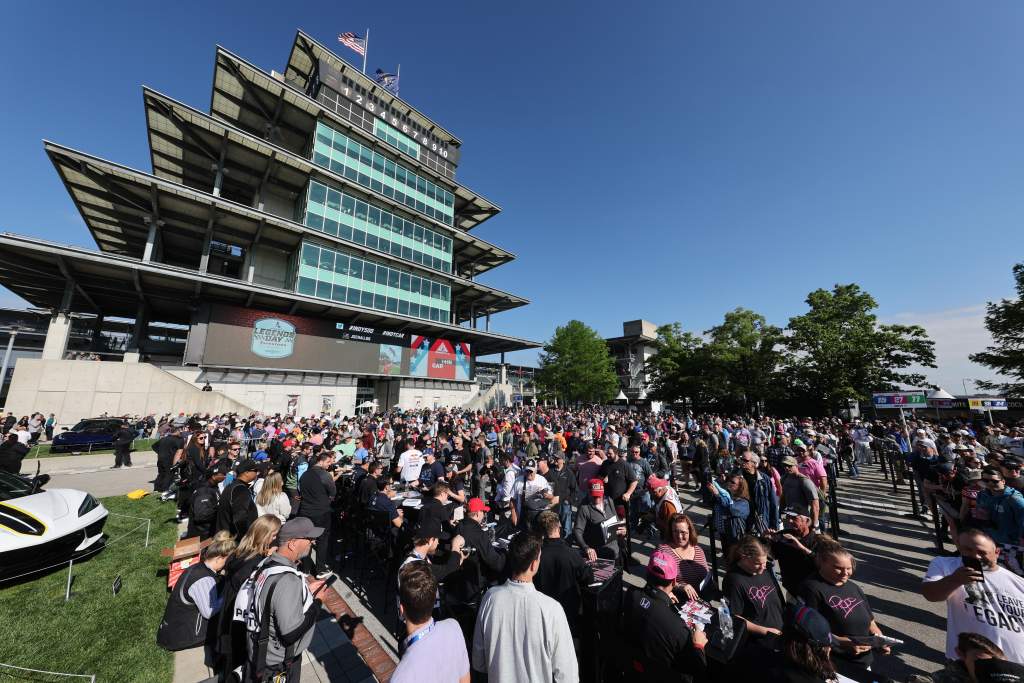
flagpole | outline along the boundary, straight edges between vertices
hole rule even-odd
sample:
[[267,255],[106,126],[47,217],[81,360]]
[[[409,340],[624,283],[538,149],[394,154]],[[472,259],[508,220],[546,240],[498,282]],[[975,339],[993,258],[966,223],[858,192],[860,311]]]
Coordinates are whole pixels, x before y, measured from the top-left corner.
[[367,58],[368,52],[369,34],[370,30],[368,27],[366,30],[364,44],[362,72],[364,76],[366,74]]

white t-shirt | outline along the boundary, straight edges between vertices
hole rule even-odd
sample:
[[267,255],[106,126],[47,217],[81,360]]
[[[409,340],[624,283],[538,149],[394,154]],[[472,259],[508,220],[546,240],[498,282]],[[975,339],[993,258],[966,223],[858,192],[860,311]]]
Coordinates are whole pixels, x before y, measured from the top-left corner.
[[[1002,649],[1010,661],[1024,664],[1024,579],[1002,567],[985,574],[984,589],[985,599],[983,604],[971,604],[966,601],[966,589],[962,586],[956,589],[947,599],[947,630],[946,657],[952,660],[958,659],[955,651],[958,635],[963,632],[973,632],[987,637]],[[962,565],[961,557],[937,557],[930,562],[924,581],[929,582],[939,580],[952,574]]]
[[400,477],[403,482],[410,483],[419,479],[419,474],[424,462],[424,458],[419,450],[413,448],[405,451],[400,455],[398,463],[400,470]]

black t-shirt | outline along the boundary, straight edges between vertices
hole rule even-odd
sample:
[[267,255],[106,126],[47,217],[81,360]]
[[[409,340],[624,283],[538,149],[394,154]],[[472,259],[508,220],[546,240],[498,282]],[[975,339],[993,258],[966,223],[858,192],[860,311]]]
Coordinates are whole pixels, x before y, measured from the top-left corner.
[[601,466],[599,472],[602,477],[607,477],[607,482],[605,492],[606,497],[614,501],[618,501],[628,488],[629,484],[635,481],[635,475],[632,467],[628,465],[622,457],[615,461],[610,459],[606,460]]
[[[787,592],[792,595],[796,595],[801,584],[805,579],[815,574],[816,570],[813,552],[815,550],[818,538],[814,532],[810,532],[805,538],[797,538],[803,546],[812,552],[808,554],[802,550],[779,540],[774,540],[771,544],[772,555],[778,560],[781,574],[781,581]],[[797,536],[797,532],[789,531],[789,535]],[[782,539],[782,532],[776,538]]]
[[455,464],[458,471],[464,468],[466,463],[465,456],[462,450],[457,450],[453,448],[445,454],[445,465],[450,465]]
[[723,585],[723,593],[728,599],[733,613],[760,626],[782,630],[783,623],[783,598],[768,570],[758,575],[751,575],[738,567],[727,573]]
[[[811,607],[823,615],[829,621],[831,633],[841,636],[861,636],[870,635],[869,627],[873,619],[873,613],[866,597],[858,585],[849,580],[841,586],[835,586],[822,580],[820,576],[815,575],[802,582],[798,594]],[[854,660],[868,666],[872,658],[871,651],[857,657],[851,657],[838,650],[834,650],[835,655]]]

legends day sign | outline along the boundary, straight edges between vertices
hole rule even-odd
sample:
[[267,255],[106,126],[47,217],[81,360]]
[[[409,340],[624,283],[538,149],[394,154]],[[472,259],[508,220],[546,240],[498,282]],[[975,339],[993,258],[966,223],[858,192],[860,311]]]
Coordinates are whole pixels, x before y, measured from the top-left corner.
[[876,409],[891,408],[901,408],[910,409],[927,407],[927,399],[924,391],[918,392],[895,392],[875,393],[871,396],[873,404]]

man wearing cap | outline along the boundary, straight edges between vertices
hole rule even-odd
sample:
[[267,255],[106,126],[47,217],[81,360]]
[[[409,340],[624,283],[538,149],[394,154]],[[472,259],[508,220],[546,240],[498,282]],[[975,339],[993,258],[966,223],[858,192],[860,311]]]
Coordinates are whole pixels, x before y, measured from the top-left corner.
[[818,489],[811,480],[800,471],[798,461],[793,457],[787,457],[782,459],[782,492],[781,503],[783,507],[799,506],[810,511],[813,527],[818,529],[819,511],[819,504]]
[[565,453],[556,453],[548,464],[545,471],[541,472],[550,484],[552,493],[558,500],[555,510],[561,520],[563,537],[567,537],[571,531],[572,523],[572,502],[578,499],[577,481],[574,475],[565,464]]
[[207,480],[196,487],[190,499],[190,510],[186,538],[198,537],[202,540],[212,537],[217,530],[218,506],[220,498],[220,485],[225,479],[230,469],[230,463],[224,459],[211,464]]
[[614,505],[605,495],[604,482],[597,477],[589,482],[588,489],[590,496],[587,502],[580,505],[576,515],[573,532],[574,540],[581,550],[591,561],[599,558],[616,560],[620,554],[619,538],[625,538],[625,525],[614,525],[617,517]]
[[436,482],[444,479],[445,471],[443,464],[438,461],[433,448],[428,447],[423,450],[423,456],[424,462],[420,470],[417,484],[421,490],[430,489]]
[[247,625],[250,637],[246,638],[248,657],[247,681],[269,681],[277,674],[284,674],[287,681],[300,681],[302,652],[310,645],[317,617],[320,612],[320,600],[313,595],[323,586],[323,581],[316,580],[307,584],[305,577],[295,568],[299,561],[309,555],[313,541],[321,536],[324,530],[314,526],[308,518],[298,516],[282,525],[273,544],[277,549],[259,569],[252,588]]
[[538,474],[538,463],[534,460],[527,460],[525,466],[525,475],[522,481],[521,496],[519,507],[520,528],[529,529],[539,513],[549,508],[558,501],[551,491],[551,486],[546,478]]
[[627,645],[631,659],[632,668],[646,680],[679,680],[681,676],[699,679],[706,670],[704,651],[708,637],[700,630],[691,631],[673,607],[672,592],[678,573],[678,559],[672,554],[658,550],[651,555],[646,572],[646,586],[642,589],[631,589],[625,601],[623,618]]
[[414,561],[424,561],[430,564],[435,579],[441,581],[450,574],[458,569],[465,557],[463,553],[464,539],[458,534],[451,539],[451,550],[445,564],[434,564],[431,558],[438,552],[443,532],[441,522],[434,518],[429,518],[418,523],[413,535],[413,547],[410,553],[402,562],[402,566]]
[[464,547],[469,553],[458,578],[457,586],[450,586],[458,597],[464,602],[468,603],[477,600],[490,581],[498,578],[505,567],[505,556],[494,547],[489,533],[482,526],[490,509],[481,498],[471,498],[466,505],[466,515],[457,527],[457,533],[464,539]]
[[683,507],[677,493],[671,486],[669,481],[652,474],[646,480],[646,484],[654,500],[655,525],[661,534],[662,538],[668,538],[668,527],[671,519],[677,513],[682,512]]
[[314,524],[324,529],[325,533],[316,543],[315,570],[317,574],[324,572],[334,557],[333,546],[334,542],[333,525],[334,515],[333,504],[337,491],[336,483],[341,475],[341,469],[330,470],[334,463],[334,457],[332,451],[322,450],[318,455],[314,463],[304,472],[299,481],[299,488],[301,499],[298,515],[309,518]]
[[814,555],[819,540],[811,523],[809,511],[802,505],[792,505],[785,508],[782,513],[784,525],[783,531],[772,534],[770,538],[772,554],[779,562],[781,582],[790,596],[795,596],[802,582],[817,571]]
[[259,470],[258,464],[251,460],[244,460],[237,467],[235,480],[224,489],[218,502],[217,519],[217,531],[227,530],[233,534],[237,542],[242,539],[251,523],[258,517],[258,513],[252,488],[252,484],[257,478]]
[[154,492],[165,492],[172,482],[172,468],[174,464],[181,456],[181,452],[184,447],[184,440],[180,434],[180,428],[172,426],[170,431],[153,444],[152,448],[157,454],[157,476],[154,482]]

